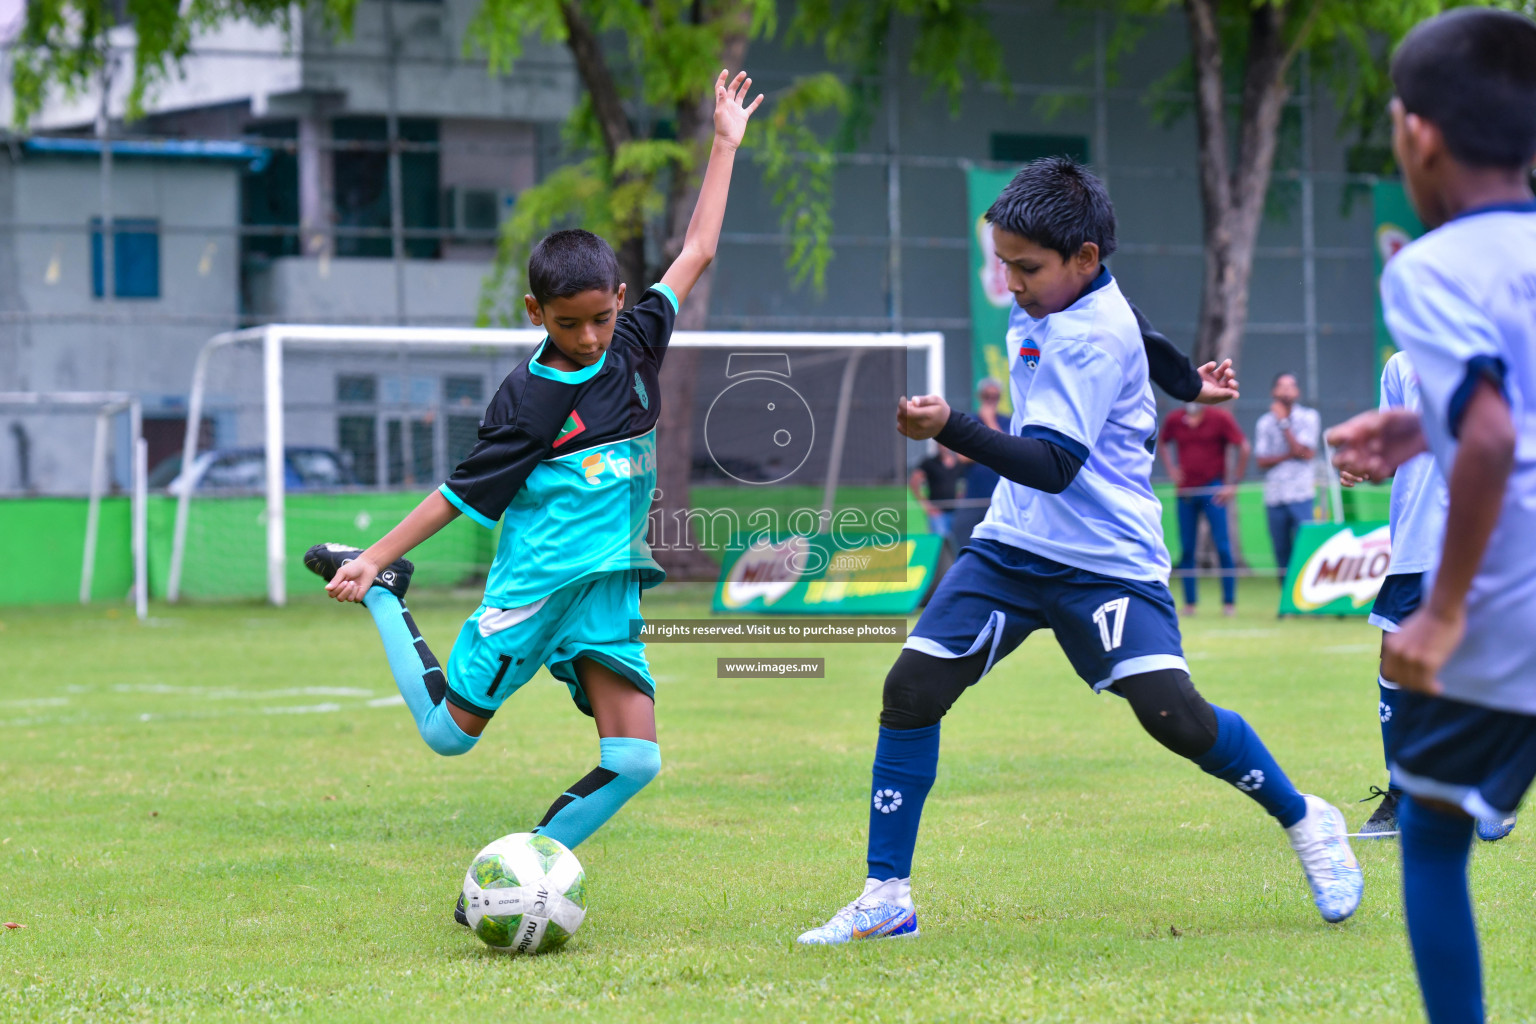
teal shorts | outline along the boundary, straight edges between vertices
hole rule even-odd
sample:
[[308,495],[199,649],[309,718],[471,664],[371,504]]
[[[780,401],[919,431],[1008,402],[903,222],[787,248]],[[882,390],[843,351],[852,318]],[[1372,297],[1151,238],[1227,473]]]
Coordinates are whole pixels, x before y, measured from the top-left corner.
[[534,676],[541,665],[566,684],[577,707],[590,717],[592,710],[575,671],[576,661],[589,657],[621,675],[654,700],[654,685],[641,641],[630,637],[631,620],[640,620],[640,582],[636,571],[619,571],[579,581],[526,608],[508,610],[482,605],[465,623],[448,659],[448,701],[481,718],[490,718],[504,701]]

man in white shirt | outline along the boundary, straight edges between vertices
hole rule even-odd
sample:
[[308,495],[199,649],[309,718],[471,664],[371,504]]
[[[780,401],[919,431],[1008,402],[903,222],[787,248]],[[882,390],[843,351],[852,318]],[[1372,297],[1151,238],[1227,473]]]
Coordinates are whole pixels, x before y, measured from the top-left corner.
[[1273,382],[1271,408],[1257,421],[1254,451],[1259,468],[1265,472],[1265,501],[1269,528],[1279,576],[1284,580],[1299,525],[1313,519],[1316,487],[1313,463],[1320,439],[1320,417],[1316,410],[1299,404],[1300,390],[1296,377],[1289,373],[1280,373]]

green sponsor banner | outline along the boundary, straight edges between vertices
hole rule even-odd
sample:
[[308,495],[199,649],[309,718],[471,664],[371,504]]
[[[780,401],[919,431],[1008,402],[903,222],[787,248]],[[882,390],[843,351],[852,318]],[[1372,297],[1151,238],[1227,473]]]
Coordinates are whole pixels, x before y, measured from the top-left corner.
[[1281,615],[1309,614],[1324,615],[1368,615],[1391,561],[1390,533],[1387,522],[1356,522],[1352,523],[1307,523],[1300,527],[1282,591],[1279,609]]
[[713,610],[718,613],[821,614],[830,613],[907,615],[914,611],[934,580],[942,539],[933,535],[913,535],[886,545],[838,540],[828,533],[809,536],[789,536],[748,546],[733,542],[724,554],[724,562],[714,596]]
[[970,280],[972,337],[973,385],[990,376],[1003,384],[1001,410],[1011,414],[1006,337],[1009,314],[1015,300],[1007,288],[1002,266],[993,249],[991,231],[984,214],[1013,176],[1013,172],[972,167],[968,169],[968,202],[971,242],[971,271]]
[[1376,290],[1375,332],[1378,357],[1377,368],[1379,373],[1396,348],[1385,322],[1380,299],[1380,280],[1385,265],[1401,249],[1425,232],[1411,205],[1400,181],[1395,179],[1384,179],[1376,182],[1373,188],[1373,203],[1375,223],[1374,238],[1374,258]]

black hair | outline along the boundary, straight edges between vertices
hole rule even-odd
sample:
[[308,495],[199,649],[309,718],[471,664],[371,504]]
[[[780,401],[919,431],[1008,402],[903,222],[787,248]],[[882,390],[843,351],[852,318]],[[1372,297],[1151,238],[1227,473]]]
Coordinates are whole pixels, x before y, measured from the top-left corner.
[[1057,252],[1065,259],[1071,259],[1087,241],[1098,245],[1100,260],[1106,260],[1117,248],[1114,209],[1103,181],[1068,156],[1055,156],[1033,160],[1019,171],[987,211],[986,218],[991,224]]
[[1279,381],[1285,377],[1290,377],[1298,383],[1298,390],[1300,382],[1298,377],[1293,371],[1281,371],[1275,375],[1272,381],[1271,389],[1278,385]]
[[1519,169],[1536,157],[1536,22],[1513,11],[1469,7],[1455,9],[1420,23],[1406,37],[1393,55],[1390,71],[1393,86],[1406,111],[1424,118],[1439,127],[1450,154],[1459,161],[1470,166]]
[[540,307],[550,299],[570,297],[588,290],[601,290],[616,292],[620,284],[617,260],[613,250],[606,241],[585,229],[570,229],[553,232],[538,243],[530,254],[528,268],[529,291]]

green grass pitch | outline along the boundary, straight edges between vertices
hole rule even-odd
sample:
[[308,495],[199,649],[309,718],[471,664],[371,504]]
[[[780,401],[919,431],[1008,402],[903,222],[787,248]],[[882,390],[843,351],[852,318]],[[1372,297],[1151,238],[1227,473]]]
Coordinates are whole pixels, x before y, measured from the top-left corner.
[[[1342,927],[1320,922],[1282,833],[1252,802],[1155,745],[1116,698],[1091,696],[1046,634],[1034,637],[960,702],[945,724],[942,762],[915,860],[922,939],[803,950],[792,941],[857,893],[863,877],[863,833],[880,686],[895,649],[881,645],[756,648],[653,645],[664,768],[658,780],[578,852],[589,876],[589,917],[565,953],[529,960],[493,955],[448,916],[463,870],[483,843],[537,822],[549,802],[596,761],[596,733],[546,674],[509,701],[470,756],[442,760],[425,749],[398,700],[367,614],[306,595],[284,611],[255,605],[156,609],[152,627],[102,607],[9,610],[0,615],[0,915],[26,928],[0,931],[0,1019],[421,1021],[449,1019],[683,1021],[1416,1021],[1420,1012],[1402,925],[1396,843],[1356,843],[1368,883],[1362,910]],[[1250,581],[1234,621],[1207,610],[1185,628],[1194,677],[1209,699],[1247,714],[1300,786],[1340,804],[1356,828],[1371,806],[1348,803],[1382,780],[1374,682],[1377,634],[1361,620],[1276,621],[1272,582]],[[1536,1001],[1536,841],[1529,823],[1473,859],[1492,1021],[1528,1020]],[[715,656],[825,654],[827,679],[784,682],[715,679]],[[442,658],[475,596],[420,594],[412,608]],[[650,617],[704,615],[705,593],[667,585],[644,602]]]

